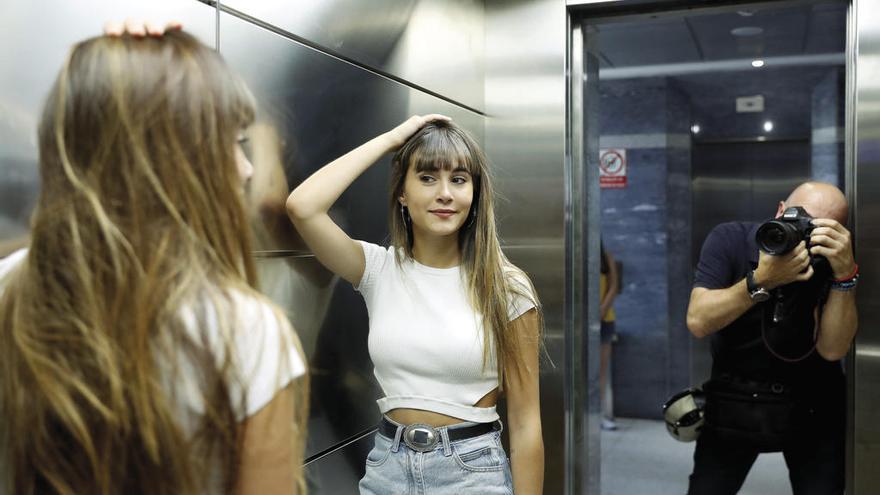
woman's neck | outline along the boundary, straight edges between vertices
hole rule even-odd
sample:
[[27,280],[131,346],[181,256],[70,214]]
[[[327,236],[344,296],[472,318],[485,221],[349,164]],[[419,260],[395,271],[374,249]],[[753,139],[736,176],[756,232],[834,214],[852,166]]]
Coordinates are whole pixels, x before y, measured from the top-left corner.
[[415,235],[412,252],[414,259],[420,264],[435,268],[450,268],[460,265],[461,258],[457,235],[442,237],[433,237],[427,238],[423,236]]

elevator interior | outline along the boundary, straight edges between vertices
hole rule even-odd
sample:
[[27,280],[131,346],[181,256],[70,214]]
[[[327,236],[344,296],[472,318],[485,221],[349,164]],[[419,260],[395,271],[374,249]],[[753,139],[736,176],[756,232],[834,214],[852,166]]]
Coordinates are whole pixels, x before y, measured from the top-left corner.
[[[547,458],[546,493],[599,493],[599,422],[587,420],[587,394],[597,395],[586,378],[596,376],[579,331],[591,327],[579,302],[594,297],[585,265],[582,283],[570,279],[579,259],[597,261],[598,241],[583,226],[600,226],[599,212],[612,207],[615,191],[598,191],[598,153],[584,154],[595,183],[584,183],[596,207],[585,213],[565,198],[579,187],[566,172],[576,156],[566,150],[576,136],[566,134],[567,117],[578,112],[566,102],[566,55],[575,69],[576,53],[565,53],[570,30],[596,23],[607,62],[595,51],[595,80],[609,81],[688,78],[669,70],[708,64],[711,55],[705,44],[687,60],[657,53],[665,46],[695,46],[692,36],[729,36],[735,25],[698,33],[700,16],[745,20],[737,11],[767,8],[740,3],[717,10],[700,10],[720,2],[529,0],[305,0],[294,2],[228,0],[79,1],[0,3],[0,39],[5,47],[0,59],[0,253],[26,242],[29,216],[37,191],[35,131],[41,103],[71,43],[99,33],[103,20],[129,17],[182,20],[187,30],[220,51],[253,88],[261,105],[260,122],[251,130],[252,158],[260,166],[249,190],[263,288],[288,311],[304,342],[315,378],[308,452],[311,493],[353,494],[377,412],[372,402],[378,392],[365,349],[366,318],[358,295],[328,275],[311,257],[284,219],[279,205],[290,188],[322,163],[416,112],[437,111],[449,114],[477,136],[496,168],[499,188],[506,199],[498,208],[506,253],[532,276],[545,306],[547,358],[542,368],[542,400]],[[831,52],[768,54],[769,59],[816,57],[826,69],[848,65],[837,84],[845,85],[834,106],[843,124],[813,126],[812,118],[796,123],[806,132],[783,140],[729,142],[707,121],[688,121],[686,129],[611,132],[610,137],[644,134],[655,142],[655,158],[669,141],[681,146],[661,159],[673,164],[682,148],[689,148],[690,175],[679,169],[644,205],[664,205],[666,214],[642,205],[637,214],[654,217],[666,234],[665,291],[655,302],[667,308],[663,320],[634,325],[621,313],[620,340],[614,362],[615,415],[653,417],[667,390],[699,382],[708,365],[698,343],[682,346],[682,328],[674,323],[673,310],[682,304],[682,293],[667,291],[688,276],[668,268],[688,266],[702,238],[699,230],[764,199],[751,201],[751,192],[772,201],[798,177],[812,176],[813,139],[837,146],[838,179],[851,198],[862,274],[859,305],[863,329],[850,360],[852,454],[849,493],[870,493],[877,485],[878,405],[877,339],[868,330],[880,315],[876,312],[880,223],[870,199],[880,186],[876,93],[879,74],[877,6],[863,0],[849,3],[846,46]],[[334,214],[354,236],[378,242],[384,239],[386,168],[380,163],[339,203]],[[828,8],[828,17],[802,31],[799,47],[814,37],[840,35],[840,3],[806,1],[771,2],[778,12]],[[740,166],[766,154],[764,144],[798,147],[810,169],[774,165],[745,170]],[[647,259],[624,262],[624,284],[637,281]],[[635,60],[616,59],[612,48],[629,46],[639,36]],[[780,116],[766,132],[760,119],[756,136],[789,132]],[[597,131],[593,149],[627,147],[626,142],[602,141]],[[668,207],[666,199],[678,197],[688,185],[691,199]],[[620,303],[635,301],[637,290],[626,285]],[[629,191],[647,176],[633,167]],[[663,73],[626,76],[659,65]],[[632,167],[650,153],[632,151]],[[603,101],[598,84],[587,102]],[[657,359],[644,366],[649,342]],[[671,85],[653,87],[655,95],[672,92]],[[647,339],[636,339],[646,326],[656,329]],[[623,367],[640,367],[644,374],[623,374]],[[733,160],[726,147],[736,147],[743,160]],[[711,208],[702,207],[707,198],[723,198]],[[730,97],[731,78],[718,93]],[[689,94],[687,84],[679,83],[678,96]],[[679,221],[690,217],[690,234]],[[775,104],[769,96],[764,101],[767,112]],[[754,60],[746,53],[727,58]],[[622,254],[627,246],[609,245]],[[751,89],[735,96],[756,96]],[[645,384],[645,396],[634,393]]]
[[[855,47],[869,46],[876,37],[869,21],[858,22],[869,8],[848,2],[783,2],[674,5],[597,1],[569,3],[572,16],[572,52],[572,81],[585,80],[572,86],[573,116],[572,133],[582,132],[580,139],[572,137],[573,161],[581,151],[587,171],[573,179],[583,184],[585,278],[598,277],[598,238],[623,266],[622,291],[616,303],[618,335],[612,357],[612,394],[600,408],[594,368],[599,354],[588,349],[598,342],[589,339],[586,360],[590,384],[582,389],[589,399],[585,414],[587,468],[582,477],[585,487],[605,493],[679,493],[686,490],[693,446],[686,450],[665,434],[662,422],[623,421],[643,438],[628,431],[603,432],[596,442],[595,415],[612,413],[621,417],[660,419],[660,405],[673,393],[707,380],[712,361],[707,340],[692,339],[684,322],[693,273],[703,240],[714,225],[731,220],[761,221],[773,216],[777,204],[801,181],[816,180],[837,184],[851,200],[850,229],[855,233],[857,258],[865,260],[864,213],[858,205],[871,201],[858,193],[874,187],[859,181],[876,159],[874,145],[855,147],[856,97],[872,101],[870,75],[857,86],[855,65],[867,62],[869,73],[876,75],[875,52],[855,54]],[[847,492],[871,493],[870,446],[876,441],[874,428],[865,424],[868,384],[874,384],[870,327],[865,326],[865,309],[873,308],[859,292],[860,332],[846,365],[850,389]],[[755,470],[741,493],[791,493],[781,455]],[[625,158],[625,174],[600,169],[608,155]],[[596,299],[588,297],[583,314],[594,326]],[[874,121],[860,119],[861,125],[871,129]],[[858,156],[867,157],[867,165],[859,165]]]

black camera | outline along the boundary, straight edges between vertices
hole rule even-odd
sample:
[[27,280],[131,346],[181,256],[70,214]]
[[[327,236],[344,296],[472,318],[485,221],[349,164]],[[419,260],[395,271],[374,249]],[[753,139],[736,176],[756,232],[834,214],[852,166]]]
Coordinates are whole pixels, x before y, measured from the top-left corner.
[[761,250],[772,255],[780,255],[789,252],[803,240],[809,246],[810,235],[814,228],[811,222],[813,218],[801,207],[790,207],[784,210],[782,217],[765,222],[758,229],[756,233],[756,242]]

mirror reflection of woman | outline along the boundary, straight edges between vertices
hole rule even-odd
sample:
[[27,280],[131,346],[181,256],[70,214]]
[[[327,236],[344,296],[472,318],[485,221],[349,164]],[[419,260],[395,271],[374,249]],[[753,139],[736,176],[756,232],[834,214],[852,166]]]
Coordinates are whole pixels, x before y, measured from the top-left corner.
[[108,25],[107,34],[77,43],[69,53],[48,98],[39,128],[40,196],[32,218],[30,246],[0,261],[0,494],[92,494],[301,493],[307,379],[296,335],[279,308],[254,289],[255,273],[241,189],[253,171],[237,141],[254,116],[252,96],[216,53],[173,25],[169,28],[134,22]]
[[[286,205],[291,219],[320,262],[352,284],[364,296],[370,319],[369,349],[376,376],[386,395],[377,402],[383,415],[360,487],[361,494],[399,494],[417,486],[421,492],[441,494],[541,494],[544,460],[540,416],[538,374],[541,320],[536,296],[529,278],[506,259],[500,248],[495,225],[492,184],[484,155],[471,137],[443,115],[416,116],[321,168],[292,192]],[[389,201],[390,248],[352,239],[326,214],[335,201],[369,167],[387,153],[394,150]],[[507,402],[506,428],[510,439],[510,463],[500,441],[501,422],[494,406],[503,393]]]

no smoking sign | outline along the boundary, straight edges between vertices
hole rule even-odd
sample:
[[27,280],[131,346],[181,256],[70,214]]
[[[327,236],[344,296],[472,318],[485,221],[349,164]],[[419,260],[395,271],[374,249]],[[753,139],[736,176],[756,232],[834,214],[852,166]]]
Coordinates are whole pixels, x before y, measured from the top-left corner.
[[599,161],[600,173],[600,188],[625,188],[627,183],[626,164],[626,149],[600,149],[600,157]]

